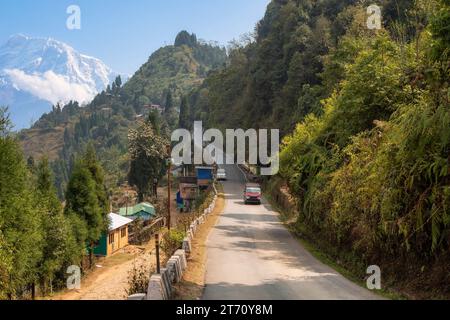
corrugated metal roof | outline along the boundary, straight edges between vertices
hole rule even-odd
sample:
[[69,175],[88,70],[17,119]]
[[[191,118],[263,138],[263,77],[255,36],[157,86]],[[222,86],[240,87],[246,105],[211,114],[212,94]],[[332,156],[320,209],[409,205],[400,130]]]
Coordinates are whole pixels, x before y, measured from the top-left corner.
[[144,202],[137,205],[133,207],[124,208],[120,208],[119,212],[121,216],[133,216],[141,212],[144,212],[150,215],[156,216],[156,211],[153,205],[149,204],[151,203]]
[[131,223],[133,221],[130,219],[114,213],[110,213],[108,216],[110,221],[110,224],[109,231],[112,231],[118,229]]

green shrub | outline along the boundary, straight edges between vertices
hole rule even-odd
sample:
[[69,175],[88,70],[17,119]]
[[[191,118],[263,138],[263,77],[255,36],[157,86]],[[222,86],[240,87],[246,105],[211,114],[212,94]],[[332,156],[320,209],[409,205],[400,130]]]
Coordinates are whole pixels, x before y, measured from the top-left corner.
[[177,250],[181,248],[183,243],[184,238],[186,237],[186,233],[183,231],[175,229],[172,229],[164,234],[161,245],[161,248],[167,257],[168,257],[172,256],[175,252]]

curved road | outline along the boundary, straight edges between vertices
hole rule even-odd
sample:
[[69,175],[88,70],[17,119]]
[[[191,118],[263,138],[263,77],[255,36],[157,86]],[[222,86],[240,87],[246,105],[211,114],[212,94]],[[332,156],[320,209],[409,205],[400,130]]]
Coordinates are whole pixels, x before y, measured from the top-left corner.
[[332,300],[381,299],[377,295],[353,283],[316,259],[308,252],[302,246],[287,230],[279,220],[277,213],[273,211],[265,200],[261,206],[245,206],[242,200],[244,177],[239,168],[235,166],[224,166],[229,180],[223,184],[226,198],[225,209],[217,224],[208,238],[207,245],[206,287],[203,300]]

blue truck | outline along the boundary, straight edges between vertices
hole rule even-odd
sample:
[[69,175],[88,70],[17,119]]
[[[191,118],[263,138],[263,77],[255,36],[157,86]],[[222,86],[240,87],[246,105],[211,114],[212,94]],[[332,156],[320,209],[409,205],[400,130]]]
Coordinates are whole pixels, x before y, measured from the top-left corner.
[[196,167],[197,185],[198,183],[199,188],[204,189],[209,187],[212,183],[214,179],[214,168],[212,167]]

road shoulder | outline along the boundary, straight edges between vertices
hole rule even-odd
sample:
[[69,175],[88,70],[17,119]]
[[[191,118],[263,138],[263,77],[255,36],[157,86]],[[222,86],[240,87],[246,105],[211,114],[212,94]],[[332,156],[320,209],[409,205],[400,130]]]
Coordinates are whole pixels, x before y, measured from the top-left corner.
[[220,186],[215,209],[207,218],[204,224],[200,225],[196,234],[192,242],[192,251],[188,258],[188,266],[181,282],[175,285],[175,300],[200,300],[203,294],[205,286],[207,251],[206,243],[210,233],[217,223],[225,207],[225,197]]

